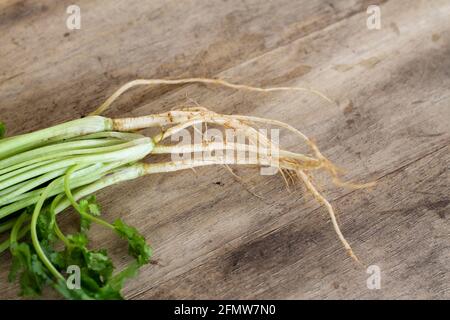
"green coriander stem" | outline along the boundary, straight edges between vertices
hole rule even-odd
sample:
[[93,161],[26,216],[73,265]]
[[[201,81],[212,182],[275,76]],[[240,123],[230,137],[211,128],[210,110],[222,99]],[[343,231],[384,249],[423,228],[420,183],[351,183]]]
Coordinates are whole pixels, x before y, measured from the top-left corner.
[[4,223],[0,224],[0,233],[2,233],[11,229],[14,225],[16,221],[16,219],[12,219]]
[[71,138],[78,136],[97,132],[108,131],[112,130],[112,120],[102,117],[88,117],[71,121],[48,128],[22,135],[0,140],[0,159],[4,159],[17,154],[49,143]]
[[55,209],[60,200],[64,197],[64,194],[61,194],[54,198],[54,199],[51,204],[50,208],[51,222],[50,222],[53,226],[55,233],[61,241],[63,241],[66,247],[70,247],[71,245],[67,238],[65,236],[60,229],[57,223],[56,218]]
[[25,221],[28,217],[28,215],[25,211],[24,213],[22,213],[16,221],[11,231],[10,238],[10,245],[17,243],[18,235],[21,227]]
[[103,220],[93,216],[83,211],[79,205],[74,198],[71,191],[70,186],[70,177],[74,171],[78,169],[80,165],[75,165],[70,168],[67,171],[66,176],[65,174],[64,189],[67,197],[72,205],[79,214],[85,218],[90,220],[91,221],[109,228],[115,231],[115,227],[109,223]]
[[39,257],[44,264],[49,270],[56,278],[61,280],[65,280],[64,278],[48,259],[40,245],[37,233],[37,221],[43,205],[50,191],[54,185],[54,181],[47,186],[47,187],[42,193],[40,198],[36,204],[34,210],[32,217],[30,227],[31,225],[31,236],[33,245]]

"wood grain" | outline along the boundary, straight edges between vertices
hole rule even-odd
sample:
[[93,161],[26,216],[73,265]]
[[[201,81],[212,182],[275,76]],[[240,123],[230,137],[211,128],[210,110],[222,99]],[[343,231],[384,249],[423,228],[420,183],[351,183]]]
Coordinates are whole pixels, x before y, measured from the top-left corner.
[[[136,78],[203,76],[219,77],[235,82],[263,86],[292,85],[311,86],[325,92],[338,103],[332,106],[314,95],[293,93],[257,94],[196,85],[137,89],[122,97],[107,115],[114,116],[141,115],[167,110],[189,98],[220,112],[261,116],[289,122],[316,140],[323,153],[347,171],[346,178],[358,181],[377,180],[374,190],[357,191],[337,188],[321,176],[320,185],[338,212],[343,232],[366,265],[377,264],[382,270],[382,290],[368,290],[366,270],[355,265],[341,247],[323,209],[301,188],[289,194],[279,176],[261,177],[256,170],[236,168],[245,181],[264,201],[253,196],[223,168],[218,167],[143,178],[102,191],[99,196],[109,220],[121,216],[144,233],[154,248],[156,264],[144,268],[138,278],[127,283],[125,296],[136,299],[173,298],[275,298],[279,299],[372,298],[450,299],[450,229],[448,218],[450,181],[448,173],[450,132],[450,4],[446,0],[418,1],[182,1],[77,1],[82,11],[82,29],[70,31],[65,26],[65,9],[70,1],[9,1],[0,3],[0,118],[7,123],[11,135],[26,132],[87,114],[123,83]],[[124,266],[125,247],[101,229],[94,229],[94,244],[109,247],[119,266]],[[6,282],[10,258],[7,254],[0,257],[0,298],[16,298],[17,287]],[[382,30],[366,29],[367,5],[381,4]],[[287,133],[282,140],[286,147],[296,150],[298,141]],[[61,218],[66,229],[70,227],[73,217],[68,214]]]

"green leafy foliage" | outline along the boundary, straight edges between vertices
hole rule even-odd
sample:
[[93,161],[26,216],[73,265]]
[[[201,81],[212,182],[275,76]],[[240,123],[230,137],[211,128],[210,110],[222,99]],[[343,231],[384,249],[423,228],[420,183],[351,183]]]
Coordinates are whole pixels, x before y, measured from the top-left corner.
[[6,134],[6,128],[5,124],[1,121],[0,122],[0,139],[4,138],[4,137]]
[[37,297],[42,294],[42,291],[45,286],[51,282],[50,273],[45,267],[39,259],[33,248],[28,243],[13,243],[10,248],[13,259],[11,269],[8,278],[12,283],[18,276],[21,290],[19,294],[23,296]]
[[[54,230],[54,226],[55,222],[52,217],[50,211],[47,207],[46,209],[42,210],[37,222],[37,233],[44,250],[50,248],[52,243],[56,240],[56,238]],[[27,212],[31,215],[33,211],[32,207],[27,208]]]
[[[82,218],[80,222],[80,232],[66,237],[64,249],[57,251],[55,248],[58,238],[55,233],[55,222],[48,208],[42,211],[38,218],[37,229],[40,243],[46,255],[54,266],[63,274],[68,270],[69,266],[78,266],[80,273],[80,288],[70,289],[65,281],[53,278],[51,273],[40,260],[32,244],[27,242],[15,243],[10,247],[13,258],[9,279],[11,281],[19,280],[21,289],[20,294],[24,296],[36,297],[41,295],[45,286],[50,286],[67,299],[122,299],[121,290],[126,280],[136,275],[140,267],[149,262],[151,255],[151,249],[146,243],[144,237],[134,228],[119,220],[114,223],[114,228],[119,235],[128,241],[129,253],[135,259],[121,271],[114,274],[114,264],[105,249],[93,250],[88,249],[89,242],[87,232],[90,226],[90,220]],[[95,197],[89,197],[80,201],[80,207],[85,212],[96,216],[100,216],[100,208],[96,201]]]
[[[79,203],[80,209],[84,212],[93,216],[100,216],[101,212],[101,209],[99,204],[98,204],[95,196],[90,196],[81,200]],[[83,234],[84,233],[88,231],[91,225],[91,221],[88,219],[82,216],[80,216],[81,221],[80,222],[80,230]]]
[[114,223],[115,228],[117,233],[123,238],[127,239],[129,246],[129,254],[135,258],[139,265],[142,265],[148,263],[152,253],[150,247],[146,244],[145,239],[135,228],[125,224],[122,220],[118,219]]

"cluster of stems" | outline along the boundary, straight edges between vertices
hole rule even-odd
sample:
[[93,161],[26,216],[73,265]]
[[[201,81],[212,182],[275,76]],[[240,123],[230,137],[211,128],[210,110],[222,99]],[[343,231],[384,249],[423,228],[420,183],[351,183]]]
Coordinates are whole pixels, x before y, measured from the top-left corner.
[[[164,84],[178,84],[197,82],[219,84],[233,88],[259,91],[294,90],[308,90],[301,88],[280,88],[264,89],[230,84],[221,80],[199,79],[179,80],[137,80],[122,87],[90,116],[34,132],[0,140],[0,237],[4,238],[0,245],[0,253],[6,250],[15,242],[27,235],[31,236],[33,245],[41,260],[57,278],[62,277],[49,261],[40,247],[36,225],[43,206],[48,206],[52,217],[51,222],[56,234],[63,242],[67,242],[56,221],[56,215],[70,206],[85,215],[78,207],[77,201],[97,191],[120,182],[151,174],[182,170],[209,165],[239,165],[270,166],[276,163],[280,173],[294,180],[302,181],[313,196],[327,208],[336,233],[350,256],[356,259],[350,246],[340,231],[333,208],[312,183],[309,171],[321,169],[328,171],[336,182],[340,183],[337,177],[337,170],[320,152],[314,143],[301,132],[287,124],[278,121],[248,116],[218,114],[200,106],[174,110],[164,113],[132,118],[112,119],[100,116],[119,95],[135,85]],[[164,143],[168,138],[180,131],[199,124],[208,124],[242,131],[250,143],[261,143],[268,148],[280,148],[274,162],[273,155],[260,153],[258,148],[251,148],[247,145],[219,143],[206,140],[199,144],[182,146]],[[297,134],[311,150],[310,154],[293,153],[275,146],[257,130],[258,125],[278,126]],[[215,155],[185,160],[151,163],[144,160],[153,154],[174,154],[182,152],[208,152],[231,149],[236,150],[247,150],[257,154],[250,163]],[[164,128],[161,133],[149,138],[136,132],[151,127]],[[112,225],[99,218],[88,215],[84,217],[107,227]],[[32,215],[24,213],[25,208],[34,208]]]

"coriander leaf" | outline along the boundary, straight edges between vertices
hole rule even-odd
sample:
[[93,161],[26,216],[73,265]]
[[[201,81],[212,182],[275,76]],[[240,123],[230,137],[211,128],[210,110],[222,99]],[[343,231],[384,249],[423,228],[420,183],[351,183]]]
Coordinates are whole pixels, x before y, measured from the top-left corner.
[[[101,213],[101,209],[99,204],[98,204],[95,196],[90,196],[81,200],[79,203],[80,210],[81,210],[86,213],[95,216],[99,216]],[[92,222],[81,215],[80,228],[81,233],[85,233],[89,230]]]
[[123,270],[117,274],[113,276],[113,278],[102,288],[96,293],[95,298],[98,299],[105,300],[107,299],[122,300],[123,296],[121,295],[121,291],[124,284],[127,279],[131,278],[136,276],[138,271],[140,267],[139,263],[136,261],[129,265]]
[[55,241],[56,237],[54,230],[54,221],[53,221],[51,216],[50,211],[48,208],[44,208],[39,215],[37,222],[37,233],[40,240],[46,248],[47,248]]
[[52,264],[60,270],[63,270],[66,265],[65,257],[64,256],[64,252],[60,252],[54,251],[50,253],[49,252],[48,256]]
[[[21,289],[21,295],[37,297],[41,295],[44,287],[49,286],[64,297],[68,299],[122,299],[121,290],[126,280],[136,275],[140,267],[149,261],[151,254],[151,249],[146,243],[144,237],[134,228],[119,220],[115,222],[114,227],[117,233],[128,241],[129,253],[136,259],[122,271],[114,275],[114,266],[105,249],[93,250],[88,249],[89,240],[86,233],[89,228],[89,221],[81,219],[80,224],[81,232],[66,236],[65,247],[58,251],[55,247],[56,240],[60,238],[56,237],[54,217],[48,207],[39,214],[37,225],[37,231],[40,244],[46,255],[59,272],[63,273],[71,266],[75,265],[79,267],[81,289],[69,289],[66,282],[61,279],[55,279],[39,258],[31,242],[13,243],[10,248],[13,258],[9,279],[13,281],[18,278]],[[100,208],[96,201],[95,197],[88,197],[80,201],[81,210],[93,216],[99,216]],[[31,213],[34,208],[30,207]]]
[[77,233],[79,234],[68,235],[67,238],[67,239],[71,245],[72,248],[78,248],[82,249],[86,247],[88,243],[88,239],[86,235],[81,233]]
[[13,243],[10,247],[11,252],[13,259],[9,275],[8,276],[8,280],[11,282],[16,280],[18,273],[23,269],[28,267],[31,263],[31,257],[30,248],[25,244],[19,244]]
[[112,261],[108,256],[106,250],[102,250],[92,251],[87,248],[88,240],[85,234],[78,234],[74,235],[71,235],[67,237],[71,245],[66,249],[65,256],[66,265],[75,265],[79,266],[82,273],[81,277],[82,281],[85,281],[88,286],[94,289],[101,287],[111,278],[114,268]]
[[113,224],[115,228],[117,233],[123,238],[127,240],[129,245],[129,252],[137,261],[140,266],[148,263],[152,254],[151,248],[147,244],[144,237],[137,231],[137,229],[126,224],[120,219],[118,219]]
[[87,266],[90,270],[94,271],[101,276],[103,280],[108,280],[112,275],[114,267],[112,261],[108,256],[106,250],[102,250],[94,251],[87,251],[85,255]]
[[4,138],[4,137],[6,133],[6,128],[5,124],[1,121],[0,122],[0,139]]
[[19,244],[15,243],[11,245],[11,253],[13,257],[13,261],[10,273],[8,277],[10,282],[14,281],[19,274],[20,289],[21,287],[20,295],[25,296],[38,296],[42,294],[42,291],[45,285],[51,282],[51,277],[49,272],[42,263],[33,249],[31,249],[29,245],[25,243],[21,243]]

